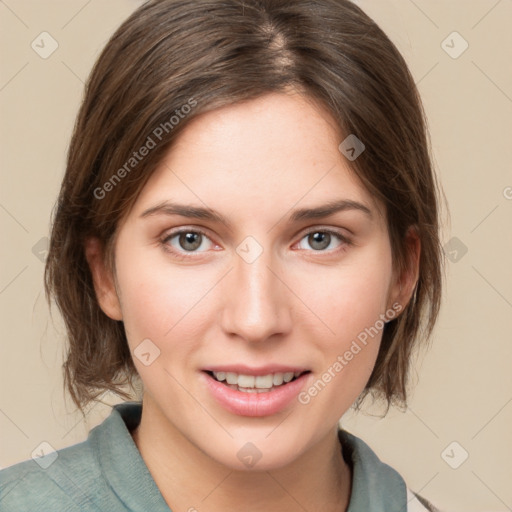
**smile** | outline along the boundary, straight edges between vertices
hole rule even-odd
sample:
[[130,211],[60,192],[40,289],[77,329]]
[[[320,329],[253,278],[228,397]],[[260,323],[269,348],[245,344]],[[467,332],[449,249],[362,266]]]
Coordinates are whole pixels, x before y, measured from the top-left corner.
[[260,393],[269,392],[283,385],[293,381],[305,372],[298,371],[294,372],[278,372],[255,376],[253,375],[239,374],[232,372],[218,371],[220,372],[207,372],[219,382],[223,383],[230,388],[239,391],[249,393]]
[[308,370],[293,369],[295,371],[272,371],[268,369],[252,370],[244,368],[240,373],[218,369],[202,370],[202,379],[210,396],[223,408],[233,414],[240,416],[261,417],[276,414],[293,404],[299,393],[303,390],[313,374]]

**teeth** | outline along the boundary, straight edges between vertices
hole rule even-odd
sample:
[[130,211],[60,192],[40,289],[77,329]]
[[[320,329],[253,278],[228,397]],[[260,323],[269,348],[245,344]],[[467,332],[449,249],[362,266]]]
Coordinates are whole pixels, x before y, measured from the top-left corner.
[[218,372],[214,375],[216,375],[217,380],[222,381],[226,380],[226,372]]
[[283,378],[284,382],[288,383],[289,382],[293,379],[294,375],[294,373],[292,372],[285,372]]
[[254,376],[244,375],[238,375],[238,386],[246,388],[254,388],[255,386],[255,380],[256,380]]
[[[237,374],[229,372],[227,372],[226,375],[226,382],[229,384],[238,384],[238,378]],[[215,376],[215,373],[214,374]]]
[[[260,389],[267,388],[267,389],[272,387],[273,385],[273,377],[270,373],[269,375],[261,376],[257,376],[255,379],[255,387]],[[240,384],[241,375],[239,378],[239,382]],[[245,387],[250,387],[248,386],[242,386]]]
[[254,376],[241,374],[237,374],[233,372],[213,372],[215,379],[221,382],[225,380],[228,385],[241,387],[248,392],[261,392],[258,390],[268,390],[275,386],[279,386],[285,383],[289,383],[294,377],[298,377],[303,372],[297,371],[299,372],[293,372],[277,373],[260,376]]
[[240,388],[236,387],[237,390],[248,393],[262,393],[270,391],[267,389],[247,388]]
[[273,385],[278,386],[282,384],[284,379],[283,378],[283,373],[277,373],[273,375]]

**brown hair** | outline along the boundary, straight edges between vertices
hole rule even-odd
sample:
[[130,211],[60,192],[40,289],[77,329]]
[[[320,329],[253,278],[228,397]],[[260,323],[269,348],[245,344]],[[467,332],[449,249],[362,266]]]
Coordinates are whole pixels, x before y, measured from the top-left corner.
[[97,61],[88,80],[69,149],[67,167],[55,212],[45,273],[47,299],[54,298],[64,318],[70,343],[64,367],[66,385],[75,404],[81,409],[108,389],[127,399],[132,396],[123,388],[137,377],[122,324],[107,317],[99,307],[84,250],[84,240],[94,235],[104,244],[106,263],[113,269],[113,248],[117,227],[178,134],[199,114],[227,105],[292,88],[324,105],[345,135],[354,134],[365,144],[365,151],[350,165],[367,189],[385,205],[395,270],[407,268],[409,256],[405,242],[406,229],[414,225],[421,242],[420,269],[415,292],[400,316],[386,324],[375,367],[356,407],[368,393],[385,398],[388,404],[405,405],[407,380],[412,351],[418,340],[428,341],[440,307],[442,276],[442,254],[438,233],[438,188],[432,167],[426,119],[415,83],[402,56],[386,35],[360,8],[346,0],[157,0],[149,1],[132,14],[113,35]]

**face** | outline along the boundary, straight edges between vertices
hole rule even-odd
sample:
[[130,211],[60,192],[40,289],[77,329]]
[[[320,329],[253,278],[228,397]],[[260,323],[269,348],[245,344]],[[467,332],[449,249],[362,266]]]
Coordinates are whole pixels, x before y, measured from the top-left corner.
[[104,297],[100,304],[111,318],[122,318],[136,366],[145,386],[144,400],[154,404],[167,428],[226,467],[244,468],[243,450],[262,454],[258,469],[277,468],[295,460],[333,432],[338,421],[364,388],[376,360],[386,313],[398,314],[398,285],[393,276],[390,243],[383,211],[356,178],[338,147],[343,138],[326,112],[300,95],[271,94],[242,104],[227,107],[202,115],[189,124],[148,182],[131,211],[119,227],[115,250],[117,294],[110,302]]

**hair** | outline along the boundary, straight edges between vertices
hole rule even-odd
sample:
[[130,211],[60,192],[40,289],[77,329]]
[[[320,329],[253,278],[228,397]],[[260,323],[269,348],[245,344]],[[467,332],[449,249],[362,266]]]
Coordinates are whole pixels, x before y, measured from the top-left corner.
[[439,238],[439,190],[432,164],[426,118],[416,85],[403,57],[383,31],[358,7],[347,0],[152,0],[141,6],[120,26],[101,53],[89,76],[69,147],[66,170],[55,209],[45,273],[45,289],[48,302],[54,299],[64,319],[69,343],[63,368],[65,385],[79,410],[108,390],[128,400],[138,375],[128,347],[123,322],[110,319],[99,307],[83,245],[89,236],[100,240],[108,268],[113,270],[115,238],[118,226],[129,211],[151,175],[183,129],[200,114],[271,93],[295,90],[326,108],[344,135],[354,134],[365,144],[365,152],[348,164],[371,194],[384,205],[395,271],[411,268],[411,257],[405,239],[409,227],[415,228],[421,243],[419,275],[412,298],[399,316],[385,325],[375,367],[356,405],[369,393],[386,401],[388,405],[406,405],[408,376],[414,346],[429,341],[439,310],[441,299],[443,256]]

